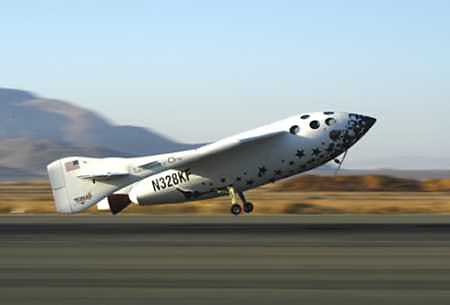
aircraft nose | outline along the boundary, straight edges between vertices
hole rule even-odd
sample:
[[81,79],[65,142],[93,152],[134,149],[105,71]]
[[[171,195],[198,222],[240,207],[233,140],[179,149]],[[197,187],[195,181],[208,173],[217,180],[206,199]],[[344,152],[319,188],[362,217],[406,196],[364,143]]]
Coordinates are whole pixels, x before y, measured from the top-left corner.
[[376,118],[375,118],[368,116],[364,116],[363,114],[361,121],[361,122],[367,129],[367,130],[371,128],[376,122],[377,121]]
[[348,149],[364,136],[375,123],[376,119],[369,116],[351,113],[346,115],[344,112],[343,116],[348,119],[346,119],[341,122],[344,123],[333,130],[329,133],[329,137],[336,147],[342,150]]
[[344,142],[347,144],[352,144],[362,138],[376,122],[376,119],[370,116],[363,115],[357,114],[349,114],[349,118],[348,120],[346,129],[344,133]]

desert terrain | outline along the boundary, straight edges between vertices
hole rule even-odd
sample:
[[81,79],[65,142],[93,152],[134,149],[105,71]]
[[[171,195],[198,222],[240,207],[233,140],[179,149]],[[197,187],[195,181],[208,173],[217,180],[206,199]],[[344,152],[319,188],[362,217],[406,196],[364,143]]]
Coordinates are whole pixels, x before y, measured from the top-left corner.
[[[421,181],[383,176],[347,176],[333,177],[311,176],[301,176],[247,192],[247,198],[255,204],[255,214],[381,214],[450,213],[450,179],[438,179]],[[27,182],[6,182],[0,183],[0,213],[7,214],[18,214],[55,213],[50,187],[46,180]],[[151,206],[131,206],[123,212],[126,214],[225,214],[229,213],[230,200],[226,197],[184,204]],[[94,206],[86,213],[107,213],[97,211]]]

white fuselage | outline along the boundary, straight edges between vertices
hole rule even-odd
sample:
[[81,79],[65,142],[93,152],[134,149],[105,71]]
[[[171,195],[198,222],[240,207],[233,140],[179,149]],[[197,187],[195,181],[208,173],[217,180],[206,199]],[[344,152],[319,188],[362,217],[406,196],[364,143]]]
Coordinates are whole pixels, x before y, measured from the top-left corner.
[[[363,136],[374,123],[374,119],[356,114],[325,112],[300,115],[222,140],[221,142],[234,141],[241,138],[255,137],[266,133],[282,131],[290,131],[286,136],[269,138],[255,145],[249,145],[243,144],[231,150],[225,154],[219,154],[192,164],[187,168],[162,172],[139,181],[131,189],[130,198],[135,204],[144,205],[171,203],[176,203],[217,197],[226,194],[226,188],[232,186],[238,191],[245,191],[272,182],[299,174],[317,167],[334,159],[343,153]],[[195,151],[177,152],[176,157],[195,153]]]

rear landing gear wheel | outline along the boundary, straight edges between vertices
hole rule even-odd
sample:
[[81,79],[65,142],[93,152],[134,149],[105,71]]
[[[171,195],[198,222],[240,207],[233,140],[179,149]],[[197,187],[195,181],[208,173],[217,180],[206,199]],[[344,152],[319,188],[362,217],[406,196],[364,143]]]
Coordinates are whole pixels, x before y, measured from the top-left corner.
[[254,205],[250,202],[245,202],[244,205],[244,212],[248,214],[253,212],[254,208]]
[[[234,187],[230,185],[227,189],[228,193],[231,199],[232,205],[230,210],[232,214],[236,216],[240,215],[243,211],[248,214],[253,212],[254,208],[253,204],[252,203],[247,201],[242,191],[236,191]],[[238,203],[238,196],[241,201],[243,205],[242,208]]]
[[233,204],[231,207],[231,213],[236,216],[240,215],[242,213],[242,209],[240,205],[238,204]]

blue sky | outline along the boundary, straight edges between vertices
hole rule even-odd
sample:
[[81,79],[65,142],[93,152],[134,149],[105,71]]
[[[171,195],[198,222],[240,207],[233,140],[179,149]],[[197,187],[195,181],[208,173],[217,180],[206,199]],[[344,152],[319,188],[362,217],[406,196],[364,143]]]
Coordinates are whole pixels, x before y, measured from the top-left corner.
[[43,96],[69,100],[100,112],[118,123],[146,126],[184,142],[202,142],[212,140],[302,112],[330,110],[359,112],[375,116],[380,120],[368,137],[352,151],[350,164],[356,167],[375,166],[378,160],[395,159],[397,163],[407,157],[433,157],[433,167],[450,167],[450,141],[447,133],[450,129],[450,1],[303,1],[23,1],[0,1],[0,86],[31,90]]

